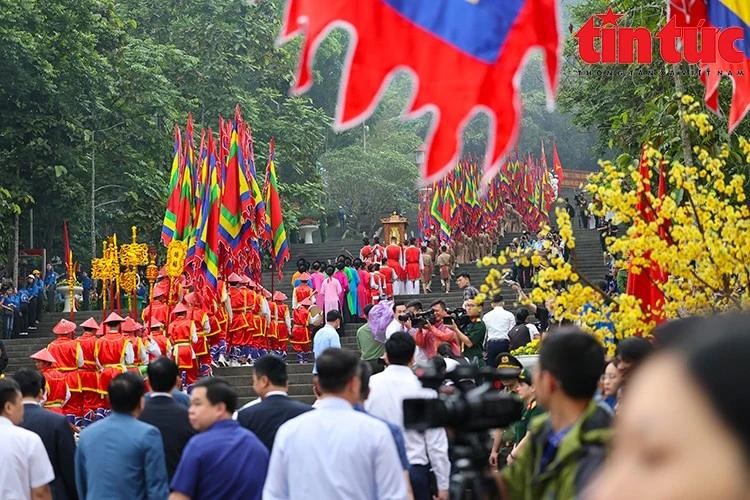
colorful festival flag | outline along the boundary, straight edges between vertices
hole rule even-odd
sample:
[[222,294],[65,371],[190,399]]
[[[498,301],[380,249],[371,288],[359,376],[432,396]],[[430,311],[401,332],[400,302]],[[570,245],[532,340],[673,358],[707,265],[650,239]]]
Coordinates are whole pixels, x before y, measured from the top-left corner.
[[558,186],[562,186],[564,178],[564,171],[558,153],[555,142],[553,142],[553,167],[555,175],[558,180]]
[[514,0],[492,1],[430,0],[288,0],[281,40],[286,42],[299,33],[304,36],[294,91],[300,93],[312,86],[312,62],[315,51],[333,24],[342,23],[352,30],[352,52],[342,73],[343,84],[335,120],[337,128],[351,128],[362,122],[374,111],[385,80],[399,67],[409,68],[415,75],[415,96],[407,112],[411,115],[421,114],[432,108],[436,111],[426,142],[426,158],[422,173],[423,184],[439,180],[455,167],[463,129],[468,117],[481,108],[493,115],[486,157],[485,178],[493,177],[500,165],[502,156],[512,149],[517,136],[521,109],[516,77],[529,51],[536,46],[543,50],[546,64],[545,76],[552,100],[558,81],[559,42],[556,0]]
[[175,126],[174,139],[173,157],[170,174],[169,189],[169,193],[163,224],[161,239],[163,245],[167,247],[174,237],[176,227],[177,213],[179,205],[180,190],[181,186],[179,185],[180,175],[181,155],[181,135],[179,127]]
[[269,144],[269,161],[266,169],[265,190],[265,200],[271,232],[271,256],[280,280],[282,277],[282,272],[285,262],[289,260],[290,256],[290,251],[284,226],[282,210],[275,165],[275,142],[272,138]]

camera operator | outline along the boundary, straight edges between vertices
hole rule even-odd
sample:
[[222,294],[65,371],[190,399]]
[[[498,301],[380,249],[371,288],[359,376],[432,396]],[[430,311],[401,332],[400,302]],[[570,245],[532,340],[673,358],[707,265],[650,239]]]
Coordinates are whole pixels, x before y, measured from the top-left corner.
[[400,331],[408,331],[411,327],[411,317],[407,313],[407,307],[403,301],[396,301],[393,306],[394,316],[392,320],[386,328],[385,335],[386,341],[394,333]]
[[604,370],[604,352],[597,340],[592,336],[577,330],[558,331],[542,343],[537,370],[534,376],[534,386],[538,403],[548,410],[548,416],[538,418],[530,424],[528,441],[518,452],[513,463],[501,472],[502,498],[519,499],[555,498],[566,499],[578,498],[605,460],[611,415],[593,400],[600,376]]
[[448,500],[450,465],[448,455],[448,443],[445,428],[429,428],[424,434],[404,428],[403,401],[408,398],[436,397],[435,391],[424,389],[420,381],[409,367],[413,361],[416,343],[408,333],[396,332],[387,340],[385,346],[387,367],[382,373],[372,376],[370,380],[370,394],[365,404],[366,410],[372,415],[389,421],[399,426],[404,433],[407,454],[410,465],[409,473],[415,500],[432,500],[434,492],[431,491],[430,465],[434,473],[437,485],[437,499]]
[[480,368],[484,368],[484,353],[483,346],[486,338],[487,330],[485,325],[481,318],[481,308],[473,299],[464,301],[463,306],[470,321],[458,330],[457,334],[464,347],[463,354],[468,360],[472,364]]
[[445,304],[442,300],[437,300],[431,304],[432,315],[427,318],[428,323],[419,327],[413,336],[416,344],[421,350],[421,354],[425,356],[427,360],[433,358],[437,352],[438,345],[443,342],[448,342],[451,346],[453,353],[456,355],[460,354],[459,342],[457,337],[459,329],[453,323],[452,318],[448,319],[446,324],[446,318],[449,318]]

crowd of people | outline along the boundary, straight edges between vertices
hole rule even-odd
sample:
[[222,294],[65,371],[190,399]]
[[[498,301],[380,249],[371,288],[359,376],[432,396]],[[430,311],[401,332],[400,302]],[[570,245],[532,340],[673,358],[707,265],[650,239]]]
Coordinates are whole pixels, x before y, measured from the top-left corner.
[[[105,392],[113,413],[81,431],[77,443],[67,419],[40,406],[47,396],[47,375],[35,369],[21,369],[0,382],[0,492],[3,498],[52,498],[241,499],[371,498],[447,499],[456,465],[451,437],[458,429],[435,427],[421,433],[404,424],[404,400],[454,392],[448,379],[436,390],[424,387],[418,377],[419,335],[403,329],[391,333],[382,345],[385,367],[374,365],[352,353],[332,346],[316,354],[316,372],[313,381],[318,400],[311,406],[288,397],[287,363],[272,353],[257,359],[251,380],[259,399],[239,409],[237,391],[221,377],[203,378],[194,385],[188,403],[174,396],[181,379],[176,362],[164,356],[147,365],[147,380],[129,371],[111,379]],[[546,333],[535,367],[526,367],[508,352],[499,352],[496,363],[501,382],[497,390],[515,394],[524,406],[520,420],[485,437],[492,450],[487,458],[488,476],[498,490],[491,498],[530,499],[708,498],[745,498],[747,491],[749,394],[735,383],[747,376],[745,359],[750,353],[750,334],[747,315],[680,320],[660,326],[650,337],[622,339],[612,360],[593,336],[568,327]],[[328,321],[335,327],[337,311],[332,311]],[[446,351],[446,361],[457,356]]]
[[35,330],[45,310],[50,311],[56,311],[56,287],[59,276],[54,270],[52,265],[48,264],[44,278],[37,268],[16,286],[11,281],[4,281],[0,286],[0,313],[2,317],[2,325],[3,339],[7,340],[19,336],[27,335],[29,330]]

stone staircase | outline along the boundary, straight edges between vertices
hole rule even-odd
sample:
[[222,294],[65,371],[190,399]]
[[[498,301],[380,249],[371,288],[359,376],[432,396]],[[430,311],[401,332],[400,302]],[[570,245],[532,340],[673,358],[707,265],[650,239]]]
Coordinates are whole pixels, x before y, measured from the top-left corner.
[[[274,277],[274,288],[291,296],[291,275],[294,271],[297,259],[304,257],[309,261],[335,259],[340,253],[358,255],[361,244],[357,241],[329,241],[312,245],[293,245],[291,251],[292,257],[285,270],[284,277],[280,281]],[[35,331],[30,331],[28,336],[4,342],[10,361],[5,373],[11,374],[18,368],[33,366],[29,356],[46,345],[53,337],[51,329],[61,316],[46,314]],[[574,259],[581,273],[590,280],[603,279],[605,272],[597,231],[575,229],[577,242]],[[289,350],[288,362],[289,378],[289,394],[293,398],[310,403],[314,400],[312,385],[312,365],[308,363],[299,364],[293,351]],[[257,397],[252,388],[252,366],[226,367],[214,369],[214,375],[224,377],[237,388],[240,396],[240,403],[244,404]],[[461,306],[462,292],[453,282],[450,294],[441,293],[439,277],[435,276],[432,285],[433,293],[395,297],[399,300],[420,300],[425,309],[436,299],[443,299],[449,308]],[[453,277],[465,272],[470,275],[472,284],[477,287],[482,284],[487,271],[469,263],[458,267]],[[357,351],[355,333],[360,324],[345,324],[341,331],[342,348]],[[78,324],[92,315],[98,322],[101,318],[101,311],[78,312],[74,319]],[[515,300],[515,295],[508,287],[502,291],[508,301]],[[265,272],[263,282],[266,287],[271,287],[271,272]],[[505,247],[515,235],[511,234],[502,239],[500,246]]]

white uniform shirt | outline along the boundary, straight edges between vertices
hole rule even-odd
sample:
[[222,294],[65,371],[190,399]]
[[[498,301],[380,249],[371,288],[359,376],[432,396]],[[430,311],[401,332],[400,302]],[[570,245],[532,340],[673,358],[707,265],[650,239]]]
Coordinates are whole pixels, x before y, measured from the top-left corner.
[[482,319],[486,326],[487,332],[487,341],[502,340],[510,339],[508,335],[511,329],[515,326],[516,322],[514,314],[506,310],[501,306],[497,306],[485,314]]
[[31,500],[31,489],[41,487],[53,481],[55,477],[52,466],[40,437],[35,433],[15,425],[7,417],[0,417],[0,497],[4,500]]
[[365,404],[365,408],[370,414],[386,420],[400,427],[404,434],[407,454],[410,464],[421,465],[431,464],[436,476],[438,489],[447,490],[449,485],[450,463],[448,455],[448,444],[446,432],[443,428],[430,429],[423,434],[416,431],[405,429],[403,418],[403,400],[410,398],[422,398],[437,397],[435,391],[424,388],[419,380],[409,367],[394,365],[390,365],[382,372],[371,377],[370,382],[370,394]]
[[405,331],[403,325],[399,322],[397,317],[394,317],[392,321],[387,325],[385,333],[385,338],[388,339],[390,338],[392,334],[401,331]]
[[402,467],[392,435],[386,424],[368,415],[355,411],[349,402],[340,398],[327,396],[319,400],[315,411],[307,412],[283,424],[279,429],[275,439],[263,493],[263,500],[292,499],[359,500],[403,500],[406,496],[406,486]]

